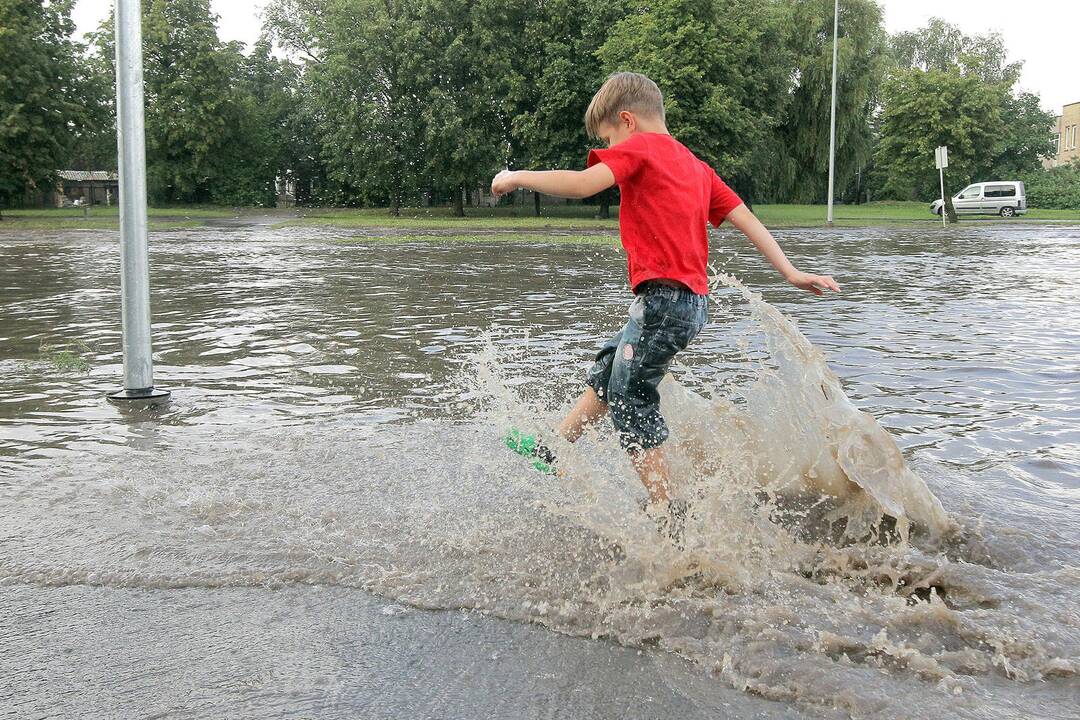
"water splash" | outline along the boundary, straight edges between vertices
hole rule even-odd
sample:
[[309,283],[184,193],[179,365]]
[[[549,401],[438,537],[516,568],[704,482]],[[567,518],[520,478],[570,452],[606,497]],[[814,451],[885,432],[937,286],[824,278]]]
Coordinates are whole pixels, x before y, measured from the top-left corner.
[[764,336],[771,363],[762,367],[754,381],[740,390],[740,405],[725,397],[707,399],[686,389],[669,376],[661,386],[662,408],[681,451],[690,455],[698,472],[748,480],[770,495],[816,494],[839,502],[832,516],[843,521],[846,537],[865,537],[886,515],[894,520],[901,538],[907,539],[910,522],[916,522],[938,537],[956,529],[943,507],[921,478],[910,470],[894,440],[870,414],[858,410],[846,396],[836,375],[828,368],[823,352],[811,344],[790,319],[728,274],[714,277],[713,294],[725,287],[735,289],[749,305],[749,312]]

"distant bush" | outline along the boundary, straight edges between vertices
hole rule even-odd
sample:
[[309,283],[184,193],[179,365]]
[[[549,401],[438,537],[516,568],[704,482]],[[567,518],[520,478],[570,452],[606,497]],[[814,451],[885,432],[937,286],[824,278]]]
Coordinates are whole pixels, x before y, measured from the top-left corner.
[[1070,164],[1036,172],[1024,178],[1028,204],[1031,208],[1080,210],[1080,160]]

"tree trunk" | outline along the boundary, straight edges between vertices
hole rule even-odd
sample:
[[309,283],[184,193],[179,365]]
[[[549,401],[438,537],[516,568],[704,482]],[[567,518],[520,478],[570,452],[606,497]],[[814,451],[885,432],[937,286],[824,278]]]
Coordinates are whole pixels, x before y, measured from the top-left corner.
[[611,192],[609,187],[601,193],[600,204],[600,208],[598,214],[598,218],[607,219],[610,217],[610,198]]
[[454,209],[454,215],[457,217],[464,217],[463,199],[464,191],[464,186],[462,185],[455,188]]
[[952,197],[946,194],[944,210],[946,214],[949,223],[957,223],[958,221],[955,209],[952,201]]
[[541,196],[539,192],[534,192],[534,213],[536,217],[541,217]]

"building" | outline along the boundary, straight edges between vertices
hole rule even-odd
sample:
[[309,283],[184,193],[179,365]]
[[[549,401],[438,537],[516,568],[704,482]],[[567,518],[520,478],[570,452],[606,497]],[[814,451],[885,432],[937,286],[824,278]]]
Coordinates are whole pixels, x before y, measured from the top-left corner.
[[101,204],[109,206],[117,203],[119,190],[117,173],[102,171],[61,170],[56,172],[60,181],[52,194],[52,205],[59,207],[74,205],[90,205]]
[[96,171],[58,170],[56,174],[57,182],[52,186],[28,190],[19,203],[21,206],[36,207],[61,207],[99,205],[113,205],[117,203],[119,190],[118,175],[112,172]]
[[1080,158],[1080,102],[1064,106],[1062,115],[1058,117],[1054,127],[1052,136],[1055,142],[1056,154],[1044,160],[1044,168],[1050,168],[1066,164]]

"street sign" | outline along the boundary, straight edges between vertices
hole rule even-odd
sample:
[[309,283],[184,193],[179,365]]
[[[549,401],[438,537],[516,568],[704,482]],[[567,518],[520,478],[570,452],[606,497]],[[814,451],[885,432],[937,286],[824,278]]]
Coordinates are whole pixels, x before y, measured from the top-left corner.
[[936,168],[940,170],[948,167],[948,146],[941,146],[936,148],[935,152],[936,164]]

